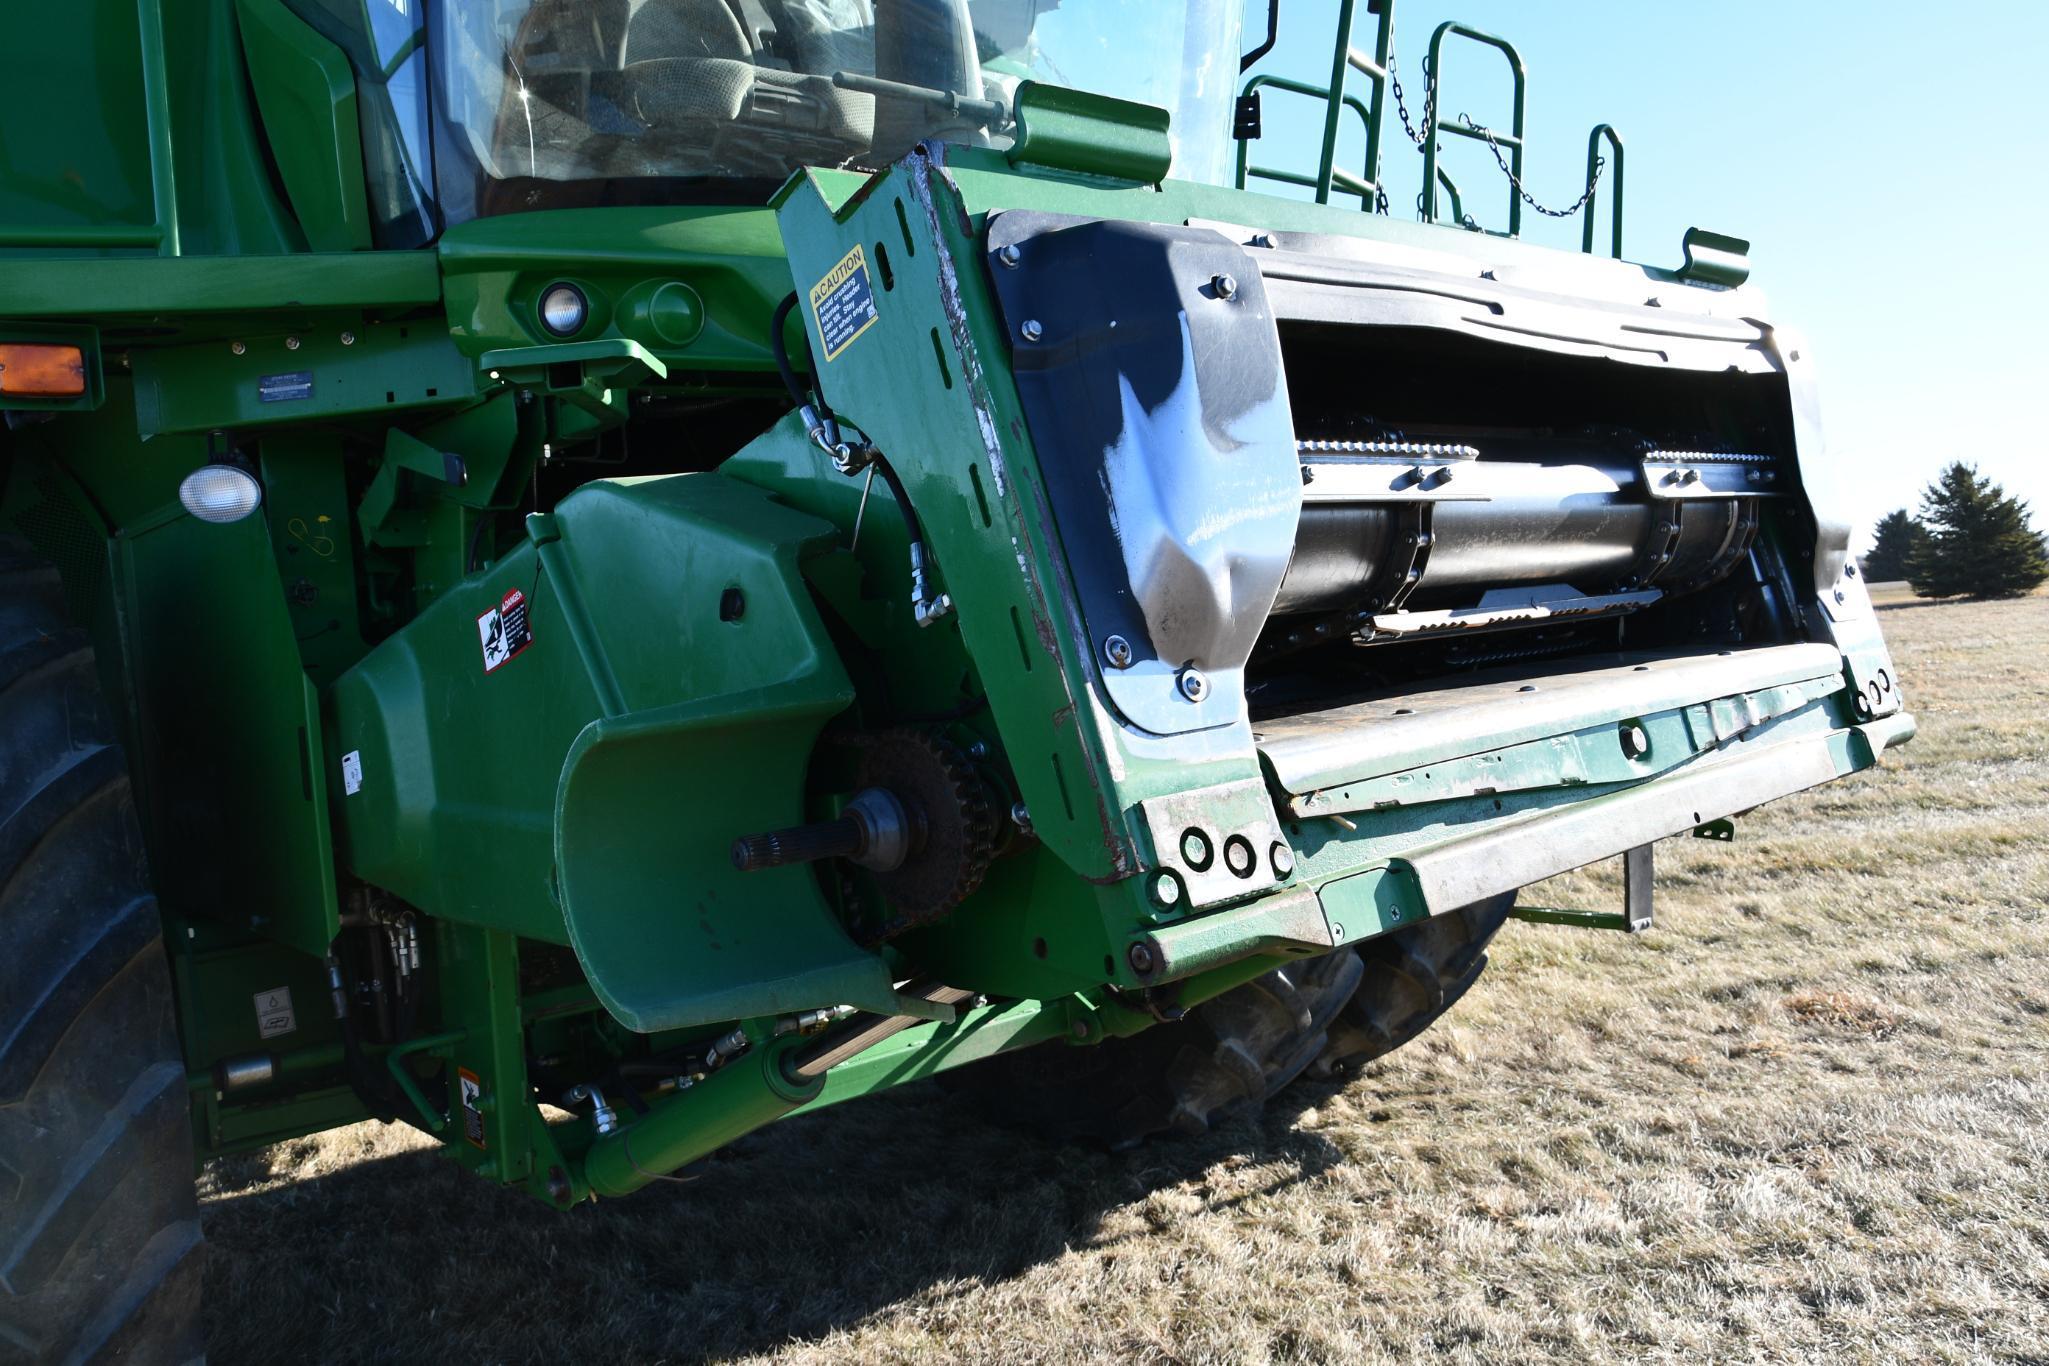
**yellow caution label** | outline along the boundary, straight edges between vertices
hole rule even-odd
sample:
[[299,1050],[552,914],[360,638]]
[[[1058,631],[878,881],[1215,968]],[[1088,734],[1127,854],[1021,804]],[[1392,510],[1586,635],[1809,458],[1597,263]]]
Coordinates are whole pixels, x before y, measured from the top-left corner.
[[879,319],[864,249],[857,244],[821,279],[809,289],[809,300],[824,352],[823,361],[831,362]]

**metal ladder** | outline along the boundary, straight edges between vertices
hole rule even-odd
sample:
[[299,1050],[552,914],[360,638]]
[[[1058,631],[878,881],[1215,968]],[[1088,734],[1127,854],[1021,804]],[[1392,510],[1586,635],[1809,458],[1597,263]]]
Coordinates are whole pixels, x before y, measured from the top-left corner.
[[[1478,228],[1466,213],[1460,190],[1440,164],[1441,135],[1448,134],[1486,143],[1493,149],[1508,177],[1508,237],[1519,237],[1522,223],[1527,72],[1519,53],[1508,40],[1457,21],[1445,21],[1432,32],[1424,72],[1427,90],[1422,134],[1423,186],[1418,205],[1421,221]],[[1369,57],[1352,44],[1358,0],[1340,0],[1329,82],[1325,87],[1268,74],[1252,75],[1241,88],[1240,109],[1255,102],[1261,90],[1275,90],[1321,101],[1326,107],[1316,174],[1250,163],[1248,139],[1241,135],[1236,164],[1237,189],[1254,178],[1311,189],[1316,203],[1329,203],[1335,192],[1357,196],[1363,211],[1385,210],[1386,197],[1381,182],[1382,137],[1390,80],[1395,0],[1365,0],[1367,11],[1377,17],[1373,54]],[[1444,48],[1452,37],[1498,50],[1507,61],[1513,81],[1512,125],[1507,133],[1444,115]],[[1593,253],[1599,179],[1609,179],[1610,229],[1609,255],[1622,258],[1624,144],[1613,126],[1603,122],[1590,132],[1587,149],[1585,191],[1577,207],[1554,216],[1583,215],[1581,248]],[[1356,113],[1365,126],[1366,147],[1363,170],[1357,175],[1335,164],[1344,111]],[[1354,72],[1364,76],[1370,87],[1370,101],[1346,89]]]

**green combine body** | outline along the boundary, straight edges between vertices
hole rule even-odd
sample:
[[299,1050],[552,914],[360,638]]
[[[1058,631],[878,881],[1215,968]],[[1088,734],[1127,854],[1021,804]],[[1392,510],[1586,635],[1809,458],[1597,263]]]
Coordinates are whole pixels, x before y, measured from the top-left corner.
[[[0,1339],[52,1357],[132,1346],[175,1355],[197,1292],[191,1162],[373,1117],[420,1126],[474,1173],[560,1207],[627,1193],[776,1118],[993,1058],[964,1081],[1059,1131],[1122,1143],[1397,1046],[1468,986],[1518,887],[1623,855],[1630,896],[1621,914],[1523,908],[1514,914],[1638,928],[1649,921],[1650,846],[1869,765],[1913,729],[1838,521],[1802,480],[1823,457],[1810,358],[1745,283],[1744,243],[1696,231],[1676,271],[1621,261],[1621,139],[1605,124],[1588,139],[1585,252],[1541,249],[1478,227],[1436,156],[1442,135],[1484,139],[1521,173],[1523,64],[1505,41],[1448,23],[1430,41],[1499,48],[1515,81],[1514,127],[1426,126],[1422,223],[1387,217],[1380,183],[1394,0],[1358,39],[1345,1],[1326,85],[1259,75],[1237,89],[1238,10],[1215,0],[434,0],[95,0],[0,15],[0,24],[0,1133],[0,1162],[18,1178],[0,1224]],[[1246,156],[1262,93],[1321,102],[1321,150]],[[1337,165],[1340,127],[1357,115],[1368,133],[1360,171]],[[1592,203],[1606,186],[1612,236],[1596,255]]]

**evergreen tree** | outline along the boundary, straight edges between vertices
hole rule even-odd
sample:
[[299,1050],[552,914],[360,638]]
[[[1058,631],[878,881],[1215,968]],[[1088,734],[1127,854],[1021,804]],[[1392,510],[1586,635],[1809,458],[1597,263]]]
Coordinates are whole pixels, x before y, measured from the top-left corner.
[[1926,597],[1965,595],[1982,598],[2023,595],[2049,577],[2049,560],[2040,537],[2029,527],[2028,506],[1963,462],[1955,462],[1924,492],[1923,519],[1927,533],[1922,544],[1909,556],[1908,573],[1915,594]]
[[1867,582],[1884,582],[1907,579],[1912,558],[1926,540],[1926,530],[1901,508],[1889,514],[1878,522],[1872,547],[1862,559],[1863,572]]

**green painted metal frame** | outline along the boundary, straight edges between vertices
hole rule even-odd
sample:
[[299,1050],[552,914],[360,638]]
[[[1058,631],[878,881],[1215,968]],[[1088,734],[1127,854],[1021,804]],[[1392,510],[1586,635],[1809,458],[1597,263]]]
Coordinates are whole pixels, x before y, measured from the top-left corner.
[[[1067,570],[1008,373],[1004,333],[975,262],[985,215],[1005,206],[1176,223],[1202,218],[1343,233],[1515,261],[1537,249],[1331,210],[1335,191],[1371,201],[1380,179],[1382,100],[1391,82],[1392,0],[1383,0],[1373,56],[1350,45],[1357,0],[1345,0],[1329,87],[1256,76],[1249,83],[1327,101],[1318,176],[1266,173],[1240,151],[1238,172],[1316,190],[1317,205],[1248,200],[1227,190],[1169,181],[1158,112],[1046,90],[1027,102],[1023,150],[948,153],[918,187],[904,168],[871,179],[825,170],[808,178],[820,202],[788,216],[789,252],[821,267],[854,242],[903,241],[890,324],[835,364],[863,374],[833,400],[868,392],[907,410],[893,435],[851,400],[841,406],[888,442],[939,545],[938,574],[964,598],[955,623],[919,633],[903,612],[903,535],[873,508],[860,546],[840,544],[861,489],[826,473],[793,418],[772,428],[706,480],[751,484],[823,529],[782,583],[835,617],[835,650],[887,659],[910,709],[936,707],[950,690],[1004,697],[955,729],[1011,754],[1041,841],[998,863],[972,916],[905,936],[904,956],[1017,988],[952,1020],[919,1023],[806,1088],[786,1082],[768,1016],[740,1019],[754,1052],[630,1126],[651,1149],[603,1143],[583,1124],[549,1124],[527,1071],[531,1031],[616,1028],[586,986],[523,990],[520,936],[548,938],[561,889],[532,878],[533,914],[519,925],[439,916],[429,941],[431,993],[420,1038],[363,1052],[381,1061],[416,1118],[466,1167],[559,1205],[624,1186],[791,1109],[825,1106],[1017,1046],[1095,1043],[1151,1026],[1114,951],[1144,935],[1190,973],[1175,984],[1190,1005],[1288,960],[1287,952],[1397,929],[1425,911],[1408,858],[1497,819],[1505,802],[1442,792],[1399,813],[1289,823],[1299,862],[1287,892],[1201,916],[1150,904],[1137,874],[1154,852],[1132,813],[1146,797],[1257,773],[1257,757],[1186,757],[1141,744],[1097,718],[1057,585]],[[160,566],[166,599],[225,577],[176,564],[173,489],[214,425],[253,429],[275,506],[238,533],[242,589],[216,603],[225,623],[254,622],[268,674],[307,669],[269,740],[305,722],[306,748],[259,763],[271,780],[311,778],[263,819],[291,822],[291,857],[310,867],[333,857],[298,809],[342,801],[318,697],[367,647],[360,637],[311,640],[299,606],[280,617],[273,599],[293,560],[291,518],[322,507],[341,481],[300,466],[341,462],[345,440],[383,452],[392,517],[417,516],[319,587],[371,596],[377,551],[414,555],[413,601],[364,634],[447,627],[446,658],[474,669],[472,606],[421,613],[441,598],[534,584],[573,592],[574,514],[529,520],[529,543],[472,574],[462,545],[504,483],[484,478],[461,499],[396,468],[447,451],[518,486],[548,428],[511,409],[556,409],[544,370],[569,362],[621,391],[731,390],[770,363],[761,324],[790,281],[784,241],[769,210],[585,210],[481,220],[446,233],[438,251],[358,253],[204,254],[210,220],[180,222],[171,155],[175,93],[165,85],[160,0],[138,0],[156,228],[107,228],[24,239],[63,247],[156,246],[162,259],[0,259],[9,317],[144,318],[164,329],[114,361],[105,414],[76,414],[81,486],[104,505],[134,619],[136,577]],[[167,915],[181,997],[222,1006],[185,1017],[193,1058],[211,1062],[254,1047],[241,989],[286,982],[303,994],[304,1038],[279,1056],[280,1087],[245,1103],[210,1095],[203,1067],[189,1077],[204,1148],[221,1152],[360,1117],[333,1022],[320,1019],[319,954],[337,929],[332,862],[291,876],[324,887],[280,925]],[[1554,754],[1514,754],[1508,819],[1623,792],[1613,773],[1590,785]],[[634,678],[569,609],[547,643],[581,656],[597,712],[624,713]],[[697,293],[707,321],[688,341],[650,339],[626,301],[671,280]],[[562,276],[590,285],[598,303],[586,333],[558,347],[533,329],[536,290]],[[1838,699],[1812,696],[1784,723],[1788,737],[1827,742],[1841,772],[1871,763]],[[480,1079],[482,1142],[470,1144],[432,1098],[428,1056]],[[297,362],[322,373],[319,404],[282,413],[256,404],[250,381]],[[1366,175],[1335,167],[1337,134],[1348,108],[1366,122]],[[1613,252],[1621,253],[1621,138],[1603,124],[1589,138],[1589,179],[1604,138],[1615,156]],[[978,439],[973,416],[988,416],[1010,460],[962,470]],[[1429,185],[1464,210],[1432,142]],[[708,568],[668,576],[679,592],[725,582]],[[1511,47],[1517,78],[1514,165],[1522,166],[1523,75]],[[1644,720],[1659,738],[1685,724],[1678,711]],[[1431,71],[1447,35],[1490,39],[1448,24],[1432,37]],[[654,793],[667,762],[652,762],[633,790]],[[1356,72],[1372,81],[1372,106],[1344,88]]]

